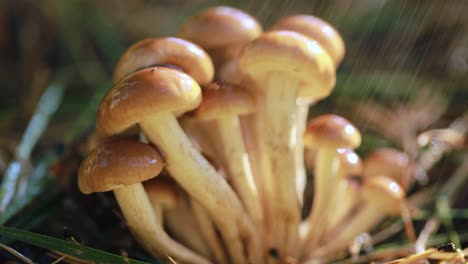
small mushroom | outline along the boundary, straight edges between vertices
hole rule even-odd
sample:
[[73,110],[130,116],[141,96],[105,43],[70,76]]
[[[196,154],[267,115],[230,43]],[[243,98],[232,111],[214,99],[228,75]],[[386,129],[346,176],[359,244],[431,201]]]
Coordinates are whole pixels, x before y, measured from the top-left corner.
[[81,192],[85,194],[100,192],[113,191],[128,225],[130,229],[141,242],[144,247],[154,256],[160,256],[167,245],[165,241],[160,239],[160,235],[163,231],[156,223],[155,215],[147,212],[152,212],[152,208],[141,182],[148,180],[157,176],[161,171],[163,167],[163,160],[159,153],[150,146],[136,141],[126,140],[118,140],[102,144],[90,153],[80,166],[78,178],[78,186]]
[[[344,57],[345,49],[344,42],[339,33],[328,23],[316,17],[308,15],[293,15],[284,17],[278,21],[271,27],[270,31],[285,30],[293,31],[304,35],[316,41],[328,54],[332,58],[336,68],[338,67]],[[313,104],[329,95],[333,87],[328,87],[328,89],[323,89],[323,94],[314,94],[311,96],[306,93],[300,94],[297,103],[296,119],[297,125],[296,166],[296,180],[298,196],[301,202],[306,184],[306,178],[304,162],[304,147],[302,139],[304,133],[308,118],[309,107]],[[307,91],[305,88],[303,91]]]
[[229,244],[230,254],[235,263],[246,262],[243,247],[243,241],[247,243],[247,252],[252,262],[258,262],[259,255],[259,244],[257,238],[253,236],[254,231],[251,223],[243,210],[241,203],[232,189],[203,156],[195,149],[187,136],[180,127],[176,117],[188,111],[195,109],[201,103],[201,90],[198,84],[188,75],[178,70],[162,67],[154,67],[141,70],[132,74],[117,84],[107,93],[100,106],[97,118],[98,126],[106,133],[110,135],[118,133],[126,128],[138,123],[142,129],[149,141],[157,145],[164,154],[167,165],[167,169],[171,175],[185,190],[205,207],[215,222],[223,237]]
[[298,227],[300,220],[300,210],[296,192],[295,171],[296,121],[296,99],[301,89],[307,87],[310,94],[322,94],[323,90],[333,86],[335,79],[335,68],[331,59],[314,41],[298,33],[287,31],[273,31],[262,35],[245,46],[240,57],[240,67],[242,71],[254,80],[258,89],[256,101],[257,106],[255,131],[259,140],[262,171],[264,175],[266,188],[266,199],[272,205],[266,217],[271,219],[272,223],[269,230],[272,234],[273,247],[277,248],[281,259],[287,257],[296,257],[298,248]]
[[186,39],[195,43],[206,49],[212,58],[217,68],[226,62],[236,58],[243,45],[257,37],[262,33],[262,28],[255,18],[241,10],[235,8],[223,6],[219,6],[206,9],[194,16],[188,19],[181,28],[178,34],[179,37]]
[[213,79],[214,73],[214,68],[211,60],[205,51],[195,44],[179,38],[168,37],[166,38],[151,38],[140,41],[131,46],[121,57],[114,70],[113,79],[114,83],[118,82],[128,75],[138,70],[154,66],[163,66],[179,68],[197,81],[201,85],[207,84]]
[[337,115],[327,114],[318,117],[309,121],[306,130],[304,137],[304,143],[307,148],[316,148],[317,151],[314,178],[314,196],[312,209],[306,221],[306,230],[303,237],[304,249],[312,249],[318,241],[320,237],[324,223],[328,204],[329,197],[333,195],[338,185],[338,179],[337,179],[339,164],[339,156],[337,150],[344,148],[357,148],[361,142],[361,136],[358,130],[346,119]]
[[185,246],[172,239],[165,231],[163,227],[165,222],[163,222],[165,211],[168,209],[174,208],[177,204],[178,196],[177,190],[169,183],[157,179],[153,179],[144,183],[144,188],[148,196],[156,222],[158,233],[156,239],[162,240],[165,246],[161,251],[174,259],[186,263],[210,263],[209,260],[194,252]]
[[368,178],[383,174],[387,176],[392,178],[400,184],[406,192],[408,190],[410,181],[409,177],[411,176],[412,169],[412,165],[409,157],[406,153],[390,148],[379,148],[367,156],[364,161],[363,168],[363,177]]
[[351,177],[360,177],[363,170],[363,166],[360,158],[352,149],[338,149],[339,162],[339,166],[336,177],[338,181],[338,186],[334,191],[329,203],[327,212],[326,229],[329,230],[337,225],[354,207],[357,203],[358,197],[358,189],[359,183]]

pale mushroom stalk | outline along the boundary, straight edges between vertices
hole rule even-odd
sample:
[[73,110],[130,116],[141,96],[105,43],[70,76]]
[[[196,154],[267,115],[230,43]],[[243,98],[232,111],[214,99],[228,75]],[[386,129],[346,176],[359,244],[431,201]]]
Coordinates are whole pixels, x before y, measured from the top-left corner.
[[378,206],[372,205],[371,203],[367,203],[364,207],[360,209],[358,213],[352,217],[352,220],[348,223],[344,223],[344,226],[337,228],[342,232],[333,233],[329,236],[334,240],[332,242],[326,243],[324,247],[320,247],[313,252],[312,255],[317,256],[325,256],[337,251],[345,249],[351,244],[354,238],[360,234],[365,232],[369,230],[383,219],[382,209]]
[[327,203],[332,191],[332,187],[335,186],[335,177],[339,168],[339,160],[337,156],[336,149],[332,148],[321,148],[317,150],[316,162],[314,172],[314,192],[313,203],[310,214],[306,220],[303,240],[304,242],[303,249],[312,249],[321,237],[323,225],[326,223],[325,214],[328,205]]
[[191,207],[193,211],[196,220],[200,228],[201,233],[204,239],[208,245],[216,263],[227,263],[227,261],[223,247],[223,245],[216,232],[212,221],[206,211],[200,203],[193,199],[191,199]]
[[[213,254],[207,242],[204,238],[201,231],[200,225],[195,221],[193,221],[194,215],[193,211],[188,204],[188,202],[186,199],[182,199],[182,201],[179,201],[176,207],[167,211],[164,215],[164,223],[167,227],[171,235],[177,240],[186,245],[191,249],[205,257],[212,259]],[[216,259],[213,260],[217,263],[221,263]]]
[[[237,116],[226,116],[216,120],[220,138],[224,145],[224,156],[226,160],[225,166],[227,167],[228,173],[234,189],[238,194],[246,210],[251,217],[258,231],[261,231],[263,227],[263,215],[260,198],[253,177],[248,154],[245,149],[239,120]],[[261,234],[263,232],[256,232]]]
[[306,172],[304,161],[304,152],[305,150],[303,141],[303,137],[306,127],[310,103],[303,102],[298,98],[296,109],[296,145],[295,149],[296,177],[296,190],[299,202],[303,205],[303,196],[307,181],[307,177]]
[[209,163],[192,145],[190,141],[180,127],[176,119],[172,113],[163,112],[141,121],[140,125],[150,141],[158,145],[158,146],[165,155],[168,171],[188,193],[203,204],[218,227],[224,239],[227,243],[229,253],[235,263],[246,263],[243,247],[243,240],[247,243],[248,253],[252,263],[259,259],[258,245],[256,239],[253,235],[253,227],[246,216],[241,204],[236,195],[227,183],[215,170]]
[[333,195],[331,195],[328,204],[328,210],[324,211],[326,215],[324,217],[326,220],[322,228],[324,231],[322,234],[326,233],[340,222],[340,221],[353,207],[358,197],[358,191],[357,189],[359,185],[351,176],[357,176],[362,174],[363,167],[361,160],[357,154],[350,149],[338,149],[339,163],[335,179],[336,179],[336,184],[333,188]]
[[207,264],[211,262],[195,253],[184,246],[176,242],[167,235],[162,226],[158,223],[162,219],[156,219],[154,214],[150,213],[153,209],[141,183],[136,184],[120,188],[114,190],[114,193],[127,223],[132,232],[137,236],[142,246],[155,256],[160,257],[166,255],[186,263],[194,263]]
[[[148,197],[151,205],[154,211],[152,211],[158,227],[164,231],[164,225],[165,227],[164,219],[166,216],[167,212],[177,207],[181,200],[182,200],[181,193],[178,192],[175,185],[163,180],[154,179],[144,183],[144,187]],[[177,244],[182,245],[171,237],[165,232],[162,236],[169,242],[168,246],[173,246]],[[178,255],[168,255],[171,257],[185,262],[185,260],[178,258]],[[202,257],[206,258],[209,256],[205,255]],[[191,249],[187,248],[184,250],[187,251]],[[185,244],[183,247],[186,248]]]
[[268,180],[273,183],[273,188],[274,196],[270,197],[272,206],[271,218],[275,220],[274,225],[270,231],[273,233],[274,241],[278,246],[281,256],[295,256],[294,250],[297,250],[298,232],[297,228],[300,220],[300,214],[299,205],[297,199],[295,177],[295,166],[296,126],[295,118],[297,89],[299,88],[299,80],[291,77],[280,72],[271,72],[265,81],[265,85],[268,89],[265,96],[264,110],[260,112],[263,115],[259,118],[264,122],[263,130],[264,136],[262,140],[269,158],[269,175],[274,178]]
[[327,243],[322,247],[315,250],[307,250],[309,256],[319,257],[331,254],[344,249],[349,245],[356,236],[364,232],[368,231],[387,215],[396,215],[400,214],[404,205],[404,200],[405,194],[401,187],[398,183],[387,177],[381,176],[376,176],[375,178],[367,180],[364,184],[361,190],[362,198],[365,203],[357,213],[351,217],[349,221],[339,225],[337,227],[330,236],[334,240],[330,243]]

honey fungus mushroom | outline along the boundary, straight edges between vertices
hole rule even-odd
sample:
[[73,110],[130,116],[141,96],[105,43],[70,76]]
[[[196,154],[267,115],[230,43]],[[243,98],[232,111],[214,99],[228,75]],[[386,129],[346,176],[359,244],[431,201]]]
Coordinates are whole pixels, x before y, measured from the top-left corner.
[[[179,70],[162,67],[152,67],[133,73],[113,87],[106,95],[99,108],[97,119],[98,126],[107,134],[112,135],[138,123],[150,142],[154,143],[165,154],[166,167],[171,176],[192,196],[204,206],[214,220],[226,242],[231,257],[235,263],[246,263],[248,257],[251,262],[258,262],[260,255],[258,239],[253,235],[254,231],[253,226],[243,209],[242,205],[235,193],[225,180],[220,176],[207,160],[195,149],[187,136],[181,128],[176,117],[188,111],[194,110],[201,103],[201,89],[194,79]],[[244,255],[244,241],[246,244],[248,256]]]
[[162,65],[179,68],[197,81],[201,85],[209,83],[213,79],[214,73],[214,68],[211,59],[205,51],[195,44],[179,38],[169,37],[165,38],[151,38],[140,41],[131,46],[121,57],[117,65],[114,70],[113,78],[114,84],[121,80],[126,76],[138,70],[153,66]]
[[309,94],[322,94],[323,90],[333,86],[335,79],[335,67],[332,61],[322,48],[309,38],[295,32],[287,31],[273,31],[264,34],[247,44],[241,54],[239,64],[242,71],[255,81],[257,89],[256,131],[262,158],[262,170],[267,188],[265,195],[270,202],[271,210],[267,211],[267,217],[275,220],[275,224],[271,228],[273,247],[278,249],[280,253],[280,258],[297,256],[298,228],[300,220],[300,212],[296,189],[295,172],[296,168],[295,157],[295,151],[296,143],[290,139],[296,137],[296,103],[297,97],[301,90],[307,89]]
[[194,16],[188,19],[182,26],[178,34],[179,37],[186,39],[195,43],[206,49],[214,61],[215,65],[219,66],[230,60],[235,59],[244,45],[259,36],[263,31],[261,26],[256,19],[243,11],[235,8],[223,6],[219,6],[206,9]]

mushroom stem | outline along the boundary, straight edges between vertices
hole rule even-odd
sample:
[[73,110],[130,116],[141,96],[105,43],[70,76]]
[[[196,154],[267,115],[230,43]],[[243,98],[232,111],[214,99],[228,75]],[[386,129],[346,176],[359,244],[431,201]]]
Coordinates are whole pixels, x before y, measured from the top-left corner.
[[185,263],[190,263],[209,264],[210,261],[193,252],[170,238],[159,223],[154,214],[148,213],[153,210],[149,200],[141,183],[131,185],[115,189],[114,193],[120,207],[129,227],[139,240],[144,247],[154,256],[159,257],[167,255],[172,257]]
[[382,209],[374,204],[368,203],[354,216],[353,216],[350,222],[339,226],[338,230],[335,230],[330,236],[333,240],[332,242],[324,244],[326,245],[315,250],[307,250],[307,252],[313,253],[308,256],[316,257],[320,257],[332,254],[332,253],[343,250],[351,243],[356,236],[367,231],[374,226],[383,218]]
[[242,132],[238,117],[228,115],[221,118],[216,119],[220,140],[224,144],[223,149],[225,160],[225,165],[227,168],[229,177],[232,183],[234,189],[237,193],[248,213],[251,217],[259,234],[262,234],[263,222],[263,215],[260,198],[253,177],[248,154],[245,148],[242,136]]
[[305,234],[303,239],[304,243],[304,249],[309,249],[313,248],[320,238],[322,232],[322,226],[325,222],[325,215],[327,203],[332,186],[336,186],[335,180],[339,167],[339,158],[338,160],[336,149],[332,148],[317,148],[317,154],[314,177],[314,184],[315,182],[313,203],[311,211],[305,223]]
[[304,153],[305,149],[303,139],[304,134],[307,122],[309,106],[310,104],[302,102],[298,102],[296,108],[296,142],[295,155],[296,171],[295,175],[296,179],[296,190],[299,203],[302,204],[303,202],[303,196],[307,181],[307,177],[306,172],[304,161]]
[[300,221],[300,214],[299,205],[297,199],[295,177],[296,118],[296,96],[300,84],[299,80],[281,72],[272,72],[266,75],[265,84],[266,89],[264,100],[264,110],[260,112],[260,118],[264,123],[264,136],[262,140],[268,156],[268,165],[269,175],[273,184],[274,197],[269,197],[272,202],[272,209],[271,216],[274,221],[274,227],[269,231],[273,233],[273,242],[277,245],[281,257],[296,257],[298,237],[298,225]]
[[[168,229],[170,234],[177,240],[186,245],[191,249],[205,257],[209,258],[213,260],[212,255],[213,255],[211,249],[202,234],[200,226],[197,221],[193,222],[194,214],[188,203],[188,201],[185,196],[177,205],[175,208],[166,211],[164,215],[164,224]],[[220,263],[215,258],[214,260],[218,263]]]
[[165,155],[165,159],[167,163],[167,169],[174,178],[185,190],[205,207],[218,227],[227,245],[229,253],[234,263],[247,263],[244,253],[242,242],[246,242],[247,249],[247,253],[252,263],[258,263],[260,256],[258,239],[252,234],[254,233],[252,224],[246,216],[241,204],[236,195],[227,183],[215,170],[203,156],[194,148],[172,113],[163,112],[154,115],[141,121],[140,125],[150,141],[157,145]]
[[227,263],[227,261],[223,247],[221,242],[216,232],[212,222],[206,211],[200,203],[193,199],[191,199],[191,206],[196,220],[200,228],[200,230],[204,239],[207,243],[213,256],[216,263]]

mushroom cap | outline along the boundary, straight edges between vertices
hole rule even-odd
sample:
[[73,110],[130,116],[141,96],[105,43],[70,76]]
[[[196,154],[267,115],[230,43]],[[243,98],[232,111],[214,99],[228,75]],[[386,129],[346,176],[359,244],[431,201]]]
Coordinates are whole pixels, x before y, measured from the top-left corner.
[[144,186],[145,190],[151,202],[152,203],[156,203],[161,204],[165,208],[170,209],[176,207],[180,195],[179,191],[174,183],[169,181],[157,178],[144,182]]
[[442,147],[455,148],[459,148],[463,147],[465,139],[463,134],[453,129],[447,128],[443,129],[434,129],[426,131],[420,134],[417,139],[419,146],[423,147],[427,146],[431,143]]
[[256,19],[243,11],[235,8],[223,6],[219,6],[206,9],[202,11],[198,14],[188,19],[179,31],[178,36],[196,43],[204,48],[209,49],[217,48],[234,45],[242,45],[250,41],[260,35],[263,31],[261,26]]
[[113,78],[114,84],[121,80],[126,76],[134,72],[144,68],[159,65],[172,65],[181,69],[201,84],[206,84],[212,81],[214,74],[214,66],[208,54],[201,48],[195,44],[179,38],[168,37],[166,38],[151,38],[140,41],[133,45],[123,54],[114,70]]
[[363,165],[361,159],[352,149],[347,148],[345,149],[339,149],[337,150],[339,159],[340,161],[340,169],[344,170],[346,172],[346,176],[360,176],[363,170]]
[[401,184],[402,182],[402,177],[408,173],[411,168],[411,165],[409,157],[406,153],[390,148],[380,148],[370,154],[365,158],[364,162],[363,173],[363,177],[370,178],[374,177],[378,175],[385,175],[393,179]]
[[234,116],[245,115],[253,112],[255,107],[253,99],[248,93],[241,89],[238,85],[225,83],[218,83],[218,89],[209,89],[204,91],[202,101],[198,108],[194,112],[195,117],[202,120],[218,119],[227,116]]
[[304,143],[306,147],[313,148],[334,148],[338,149],[343,148],[347,148],[356,149],[361,143],[361,136],[357,128],[355,128],[351,122],[340,116],[332,114],[326,114],[315,118],[309,121],[304,136]]
[[331,92],[336,80],[336,74],[334,64],[330,57],[316,42],[301,34],[290,31],[273,31],[264,34],[247,44],[244,48],[241,54],[239,64],[242,71],[255,79],[263,79],[265,75],[281,73],[287,74],[294,78],[298,79],[302,84],[299,93],[312,98],[323,98]]
[[95,192],[104,192],[145,181],[158,176],[164,165],[163,159],[157,150],[148,145],[135,141],[126,139],[124,140],[118,140],[102,144],[89,154],[80,166],[78,178],[78,185],[81,192],[85,194],[89,194]]
[[377,207],[386,214],[392,215],[396,215],[400,214],[402,205],[404,201],[405,197],[405,193],[403,189],[397,182],[392,179],[388,177],[382,176],[378,176],[374,177],[365,179],[361,189],[362,197],[366,202],[373,205]]
[[288,30],[297,32],[317,41],[328,53],[335,63],[336,67],[341,63],[345,53],[345,45],[343,40],[335,28],[328,23],[316,17],[308,15],[294,15],[292,16],[287,16],[282,18],[272,26],[271,30]]
[[153,67],[141,70],[132,74],[114,86],[105,96],[99,108],[97,115],[97,125],[104,133],[109,135],[116,134],[154,114],[166,111],[172,112],[176,115],[195,109],[201,103],[201,89],[194,79],[182,72],[174,69],[163,67]]

